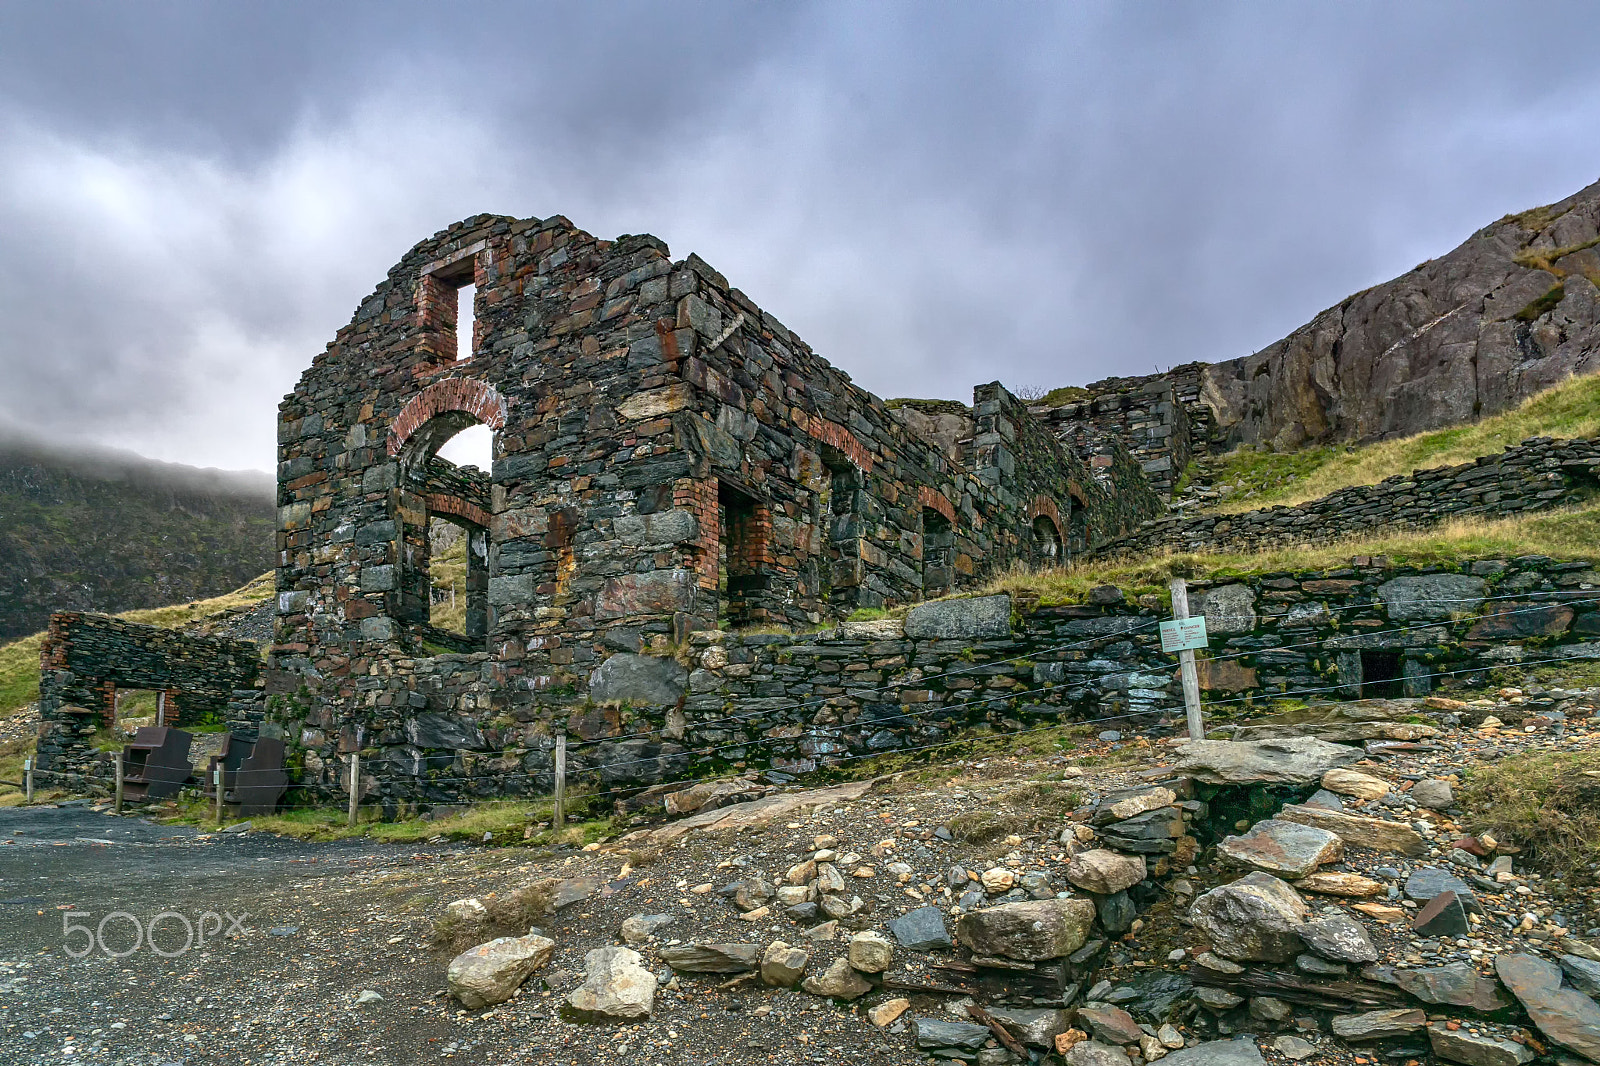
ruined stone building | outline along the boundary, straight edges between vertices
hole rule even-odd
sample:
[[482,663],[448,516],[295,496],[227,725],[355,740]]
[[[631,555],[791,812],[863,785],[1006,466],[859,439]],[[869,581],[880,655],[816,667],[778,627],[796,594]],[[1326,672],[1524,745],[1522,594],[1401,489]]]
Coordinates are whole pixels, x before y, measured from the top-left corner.
[[[864,608],[893,607],[971,586],[1016,563],[1051,564],[1160,510],[1126,453],[1083,459],[1062,444],[998,383],[976,388],[973,407],[942,433],[920,432],[915,407],[894,412],[823,359],[695,255],[678,262],[650,235],[600,241],[565,221],[478,216],[416,246],[365,302],[280,408],[279,662],[332,676],[371,656],[416,655],[424,642],[492,653],[509,675],[534,679],[638,643],[641,634],[752,626],[810,627]],[[447,635],[429,626],[429,526],[435,518],[458,524],[470,537],[466,633]],[[479,423],[495,430],[493,473],[454,467],[435,454],[459,430]],[[457,290],[474,286],[472,323],[457,323]],[[457,331],[471,328],[470,355],[458,359]],[[1132,482],[1110,489],[1116,463]]]

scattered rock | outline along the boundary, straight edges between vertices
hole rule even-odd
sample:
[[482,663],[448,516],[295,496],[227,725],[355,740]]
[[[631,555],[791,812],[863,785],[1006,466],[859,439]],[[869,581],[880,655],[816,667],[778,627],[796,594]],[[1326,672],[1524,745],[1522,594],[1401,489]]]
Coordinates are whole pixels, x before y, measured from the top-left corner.
[[887,927],[901,947],[907,951],[924,952],[950,949],[953,945],[940,908],[928,906],[913,910],[887,923]]
[[1495,960],[1496,972],[1505,986],[1520,1002],[1539,1031],[1552,1041],[1594,1062],[1600,1062],[1600,1006],[1581,992],[1561,987],[1562,969],[1533,955],[1499,955]]
[[1121,1045],[1137,1044],[1144,1034],[1132,1017],[1125,1011],[1114,1006],[1098,1009],[1083,1007],[1077,1011],[1079,1023],[1085,1025],[1094,1037],[1106,1043]]
[[1445,810],[1454,804],[1453,792],[1449,782],[1439,779],[1426,779],[1416,783],[1410,791],[1409,795],[1420,807],[1436,810]]
[[1304,805],[1318,807],[1329,810],[1338,811],[1343,811],[1345,807],[1343,800],[1336,794],[1328,790],[1320,788],[1304,801]]
[[1155,787],[1130,794],[1120,794],[1104,808],[1108,816],[1095,818],[1097,822],[1106,822],[1124,820],[1145,812],[1174,804],[1178,798],[1174,792],[1164,787]]
[[1276,815],[1280,819],[1317,827],[1334,833],[1347,843],[1384,852],[1395,852],[1410,856],[1426,854],[1427,843],[1414,829],[1400,823],[1302,805],[1287,805]]
[[763,983],[775,987],[791,988],[800,981],[809,960],[809,953],[802,948],[791,946],[781,940],[772,942],[763,953],[760,962],[760,972]]
[[449,918],[462,922],[482,922],[487,920],[489,914],[486,907],[478,898],[467,898],[454,901],[446,905],[446,913]]
[[585,957],[586,974],[584,983],[568,996],[565,1013],[575,1021],[636,1021],[650,1017],[657,983],[655,975],[643,966],[641,956],[633,949],[622,947],[605,947],[589,951]]
[[994,1036],[987,1027],[968,1022],[948,1021],[925,1017],[917,1017],[914,1023],[916,1046],[923,1051],[934,1051],[942,1049],[953,1049],[960,1052],[977,1053]]
[[1317,1052],[1315,1046],[1303,1039],[1289,1035],[1281,1035],[1274,1040],[1273,1045],[1275,1050],[1294,1061],[1304,1060]]
[[1308,893],[1345,898],[1369,898],[1383,893],[1386,887],[1380,882],[1355,873],[1327,871],[1314,873],[1293,883],[1297,890]]
[[1175,1051],[1163,1060],[1171,1066],[1265,1066],[1265,1062],[1253,1038],[1247,1036],[1238,1039],[1204,1042],[1191,1047]]
[[1097,1041],[1085,1039],[1074,1043],[1064,1052],[1064,1059],[1068,1066],[1128,1066],[1130,1060],[1125,1052],[1119,1048],[1103,1044]]
[[1269,874],[1257,872],[1203,894],[1191,906],[1189,914],[1193,924],[1209,937],[1216,954],[1240,961],[1285,961],[1300,953],[1303,945],[1297,931],[1310,912],[1308,906],[1288,884]]
[[1388,782],[1378,777],[1347,768],[1336,768],[1325,773],[1321,780],[1321,787],[1328,791],[1365,800],[1373,800],[1381,798],[1391,790]]
[[805,978],[802,985],[805,991],[821,997],[846,1000],[853,1000],[870,991],[873,986],[853,968],[845,958],[838,958],[821,974]]
[[541,936],[530,935],[522,937],[502,937],[477,946],[455,957],[448,966],[446,977],[449,990],[469,1010],[507,1001],[530,974],[549,961],[555,949],[554,941]]
[[1418,912],[1411,924],[1412,932],[1418,935],[1431,937],[1438,936],[1463,937],[1470,934],[1471,927],[1462,903],[1456,892],[1448,890],[1436,896]]
[[1144,880],[1148,875],[1145,859],[1141,856],[1124,854],[1104,849],[1096,849],[1082,852],[1072,858],[1065,869],[1065,876],[1070,883],[1084,891],[1104,895],[1109,895],[1131,887]]
[[1054,1049],[1056,1037],[1071,1029],[1072,1011],[1055,1009],[991,1008],[989,1013],[1020,1042],[1027,1045],[1047,1049]]
[[995,867],[983,872],[980,877],[980,882],[986,891],[993,895],[1003,894],[1011,889],[1015,885],[1016,877],[1014,872],[1003,867]]
[[1471,898],[1473,894],[1472,890],[1465,882],[1443,870],[1431,867],[1421,867],[1412,872],[1405,882],[1404,891],[1409,898],[1423,902],[1431,900],[1443,892],[1452,891],[1463,900]]
[[621,923],[620,935],[627,946],[637,946],[647,941],[660,929],[676,921],[678,916],[666,914],[644,915],[640,914],[626,919]]
[[1420,1032],[1426,1024],[1426,1017],[1423,1011],[1411,1009],[1372,1010],[1361,1014],[1335,1016],[1332,1020],[1332,1028],[1335,1035],[1349,1042],[1361,1042],[1386,1039]]
[[1474,1066],[1521,1066],[1535,1058],[1534,1052],[1526,1046],[1512,1040],[1483,1033],[1472,1033],[1465,1029],[1452,1030],[1442,1025],[1429,1027],[1428,1034],[1434,1054],[1438,1059]]
[[1172,772],[1212,784],[1285,784],[1307,786],[1318,782],[1328,770],[1352,763],[1364,757],[1363,749],[1302,737],[1245,742],[1200,740],[1178,745],[1179,759]]
[[888,938],[877,932],[869,931],[855,934],[851,939],[848,946],[848,961],[853,968],[864,973],[880,973],[888,969],[893,960],[893,945]]
[[1600,996],[1600,962],[1567,953],[1559,958],[1559,964],[1573,987],[1591,997]]
[[1095,899],[1096,910],[1102,926],[1108,933],[1119,935],[1128,931],[1137,917],[1137,910],[1127,891],[1120,891],[1108,896],[1100,896]]
[[1251,1017],[1273,1024],[1281,1023],[1292,1016],[1293,1010],[1287,1003],[1274,997],[1258,996],[1250,999],[1248,1011]]
[[1441,966],[1404,969],[1368,966],[1361,973],[1369,979],[1395,985],[1425,1004],[1456,1006],[1482,1013],[1493,1013],[1511,1006],[1512,999],[1493,978],[1482,976],[1470,962],[1453,962]]
[[1207,986],[1196,987],[1196,997],[1203,1006],[1215,1012],[1221,1012],[1235,1008],[1244,1002],[1244,997],[1223,989]]
[[894,998],[879,1004],[868,1011],[868,1019],[875,1026],[882,1028],[894,1024],[910,1007],[909,999],[902,998]]
[[1259,822],[1242,836],[1229,836],[1218,844],[1218,852],[1235,863],[1270,873],[1293,878],[1305,877],[1321,865],[1336,861],[1343,855],[1344,843],[1338,836],[1328,831],[1311,826],[1273,819]]
[[1345,915],[1339,915],[1305,922],[1298,929],[1300,937],[1311,950],[1328,959],[1359,964],[1376,961],[1378,954],[1365,929],[1359,922]]
[[1030,901],[1002,905],[963,915],[957,921],[957,931],[963,943],[976,954],[1000,956],[1025,961],[1039,961],[1067,956],[1084,945],[1096,914],[1095,904],[1080,897],[1061,900]]
[[360,992],[354,1002],[358,1005],[365,1005],[384,1001],[384,997],[379,993],[374,990],[366,989]]
[[762,950],[759,945],[736,943],[695,943],[664,946],[658,953],[663,962],[676,971],[695,973],[736,973],[757,970],[761,965]]

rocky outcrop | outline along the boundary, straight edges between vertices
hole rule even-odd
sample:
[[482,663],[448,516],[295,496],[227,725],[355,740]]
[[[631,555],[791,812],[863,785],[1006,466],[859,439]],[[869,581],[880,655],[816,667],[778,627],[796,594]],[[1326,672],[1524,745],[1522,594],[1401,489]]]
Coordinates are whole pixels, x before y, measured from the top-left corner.
[[1600,181],[1555,204],[1509,216],[1481,229],[1456,249],[1395,279],[1349,297],[1288,336],[1253,355],[1204,367],[1202,395],[1225,442],[1259,444],[1282,450],[1324,440],[1370,440],[1410,434],[1468,421],[1504,410],[1569,375],[1600,368],[1600,244],[1600,186]]

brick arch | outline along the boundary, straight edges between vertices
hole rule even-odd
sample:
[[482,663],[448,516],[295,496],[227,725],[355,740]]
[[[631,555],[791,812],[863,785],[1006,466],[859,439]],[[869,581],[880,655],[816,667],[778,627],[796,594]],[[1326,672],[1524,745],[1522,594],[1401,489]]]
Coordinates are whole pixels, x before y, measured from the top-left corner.
[[1054,500],[1041,494],[1035,496],[1028,506],[1027,517],[1030,524],[1037,518],[1041,516],[1047,517],[1053,524],[1062,544],[1066,545],[1065,529],[1058,506]]
[[504,427],[509,404],[506,398],[490,385],[472,378],[450,378],[427,386],[408,402],[392,422],[388,433],[387,450],[390,457],[399,455],[406,444],[419,429],[440,415],[454,412],[469,415],[477,422],[497,431]]

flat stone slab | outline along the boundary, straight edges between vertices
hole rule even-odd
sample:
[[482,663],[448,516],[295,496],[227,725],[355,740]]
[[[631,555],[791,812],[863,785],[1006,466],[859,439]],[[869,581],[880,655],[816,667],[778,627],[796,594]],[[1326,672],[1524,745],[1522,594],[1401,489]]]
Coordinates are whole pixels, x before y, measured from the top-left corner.
[[860,781],[817,790],[780,794],[698,813],[653,830],[640,830],[623,836],[607,847],[625,853],[645,845],[662,845],[674,842],[692,831],[721,832],[749,828],[762,828],[776,821],[818,806],[839,804],[856,800],[871,789],[872,781]]
[[953,947],[953,942],[946,926],[943,913],[939,908],[930,906],[915,909],[887,923],[887,927],[902,948],[909,951],[924,952],[947,950]]
[[1441,966],[1412,969],[1395,969],[1388,966],[1363,968],[1362,975],[1370,979],[1397,986],[1423,1003],[1440,1006],[1456,1006],[1482,1013],[1495,1013],[1512,1005],[1512,999],[1493,978],[1482,976],[1469,962],[1453,962]]
[[1294,887],[1299,891],[1344,898],[1367,899],[1382,894],[1386,887],[1380,882],[1355,873],[1326,871],[1312,874],[1295,882]]
[[991,596],[959,598],[918,605],[908,611],[904,626],[904,635],[911,640],[943,639],[992,639],[1009,637],[1011,633],[1011,597],[1005,594]]
[[1335,1016],[1332,1020],[1332,1028],[1335,1035],[1349,1042],[1360,1042],[1386,1039],[1420,1032],[1427,1025],[1424,1011],[1412,1009],[1374,1010],[1360,1014]]
[[692,943],[688,944],[664,946],[657,951],[661,959],[675,971],[697,973],[735,973],[752,971],[759,968],[763,949],[757,944],[723,943]]
[[1444,870],[1432,867],[1421,867],[1412,872],[1406,880],[1404,891],[1409,898],[1422,902],[1428,901],[1446,891],[1452,891],[1463,900],[1473,898],[1472,888],[1463,881]]
[[975,1053],[994,1037],[988,1027],[967,1022],[949,1021],[926,1017],[917,1017],[913,1023],[918,1048],[924,1050],[951,1048]]
[[1355,815],[1302,805],[1287,805],[1278,813],[1277,818],[1325,829],[1334,833],[1348,844],[1384,852],[1391,852],[1417,857],[1427,852],[1427,842],[1410,826],[1388,820]]
[[1247,1036],[1239,1039],[1211,1041],[1172,1052],[1162,1060],[1174,1066],[1265,1066],[1265,1061],[1253,1038]]
[[1464,1028],[1453,1031],[1442,1025],[1435,1025],[1428,1029],[1429,1040],[1436,1057],[1445,1061],[1460,1063],[1470,1066],[1522,1066],[1536,1056],[1531,1048],[1506,1038],[1471,1033]]
[[1533,955],[1499,955],[1495,961],[1497,974],[1504,985],[1517,998],[1539,1030],[1550,1040],[1594,1062],[1600,1063],[1600,1007],[1593,999],[1573,989],[1562,987],[1562,969],[1558,966]]
[[1231,861],[1251,868],[1286,877],[1299,878],[1311,873],[1319,866],[1336,861],[1343,855],[1344,842],[1335,834],[1323,829],[1275,819],[1268,819],[1257,823],[1244,835],[1227,837],[1218,846],[1218,851]]
[[1328,770],[1352,763],[1364,757],[1362,749],[1303,737],[1246,742],[1199,740],[1178,746],[1179,759],[1171,772],[1176,776],[1189,776],[1210,784],[1284,784],[1307,786],[1319,783]]

